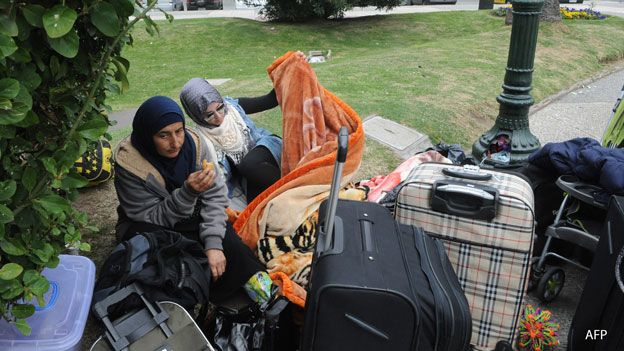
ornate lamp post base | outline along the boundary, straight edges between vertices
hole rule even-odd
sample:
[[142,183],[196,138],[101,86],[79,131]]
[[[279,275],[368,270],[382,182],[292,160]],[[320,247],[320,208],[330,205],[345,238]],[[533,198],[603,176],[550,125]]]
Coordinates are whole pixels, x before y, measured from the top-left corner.
[[498,138],[504,135],[510,148],[509,153],[509,163],[505,164],[492,163],[496,165],[514,167],[526,160],[531,153],[540,147],[540,142],[531,132],[529,128],[528,111],[534,100],[530,94],[535,53],[539,23],[539,16],[544,0],[513,0],[513,21],[508,60],[502,93],[496,98],[500,105],[499,114],[493,127],[485,133],[473,144],[472,153],[475,158],[482,160]]

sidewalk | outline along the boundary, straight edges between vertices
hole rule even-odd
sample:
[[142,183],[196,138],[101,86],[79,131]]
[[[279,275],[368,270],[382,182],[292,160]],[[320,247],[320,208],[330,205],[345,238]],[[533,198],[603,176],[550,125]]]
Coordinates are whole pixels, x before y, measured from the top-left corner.
[[[530,116],[530,129],[539,139],[543,145],[549,142],[559,142],[578,137],[590,137],[600,141],[612,114],[612,109],[624,84],[624,66],[619,69],[594,81],[589,80],[578,84],[574,88],[556,95],[533,107]],[[554,316],[561,326],[559,339],[561,343],[560,350],[566,350],[569,328],[577,306],[581,293],[584,288],[587,272],[567,264],[562,266],[565,272],[566,277],[563,289],[558,297],[548,305],[543,305],[534,295],[529,294],[525,302],[551,310]]]

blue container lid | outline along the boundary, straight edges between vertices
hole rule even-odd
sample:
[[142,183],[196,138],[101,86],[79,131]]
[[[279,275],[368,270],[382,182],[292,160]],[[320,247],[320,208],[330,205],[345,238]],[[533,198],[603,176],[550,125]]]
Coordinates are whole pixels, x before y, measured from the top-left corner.
[[56,268],[52,269],[45,268],[42,274],[50,281],[50,288],[45,296],[46,305],[41,307],[35,303],[36,311],[34,315],[26,319],[32,330],[31,336],[23,336],[16,328],[5,321],[0,319],[0,350],[13,351],[57,351],[78,349],[87,319],[91,302],[95,279],[95,264],[88,258],[83,256],[65,255],[60,255],[60,263]]

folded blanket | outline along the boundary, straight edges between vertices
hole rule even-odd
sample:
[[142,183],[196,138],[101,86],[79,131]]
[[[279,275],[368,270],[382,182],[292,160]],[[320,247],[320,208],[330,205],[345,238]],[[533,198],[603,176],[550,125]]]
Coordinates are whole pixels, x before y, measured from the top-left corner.
[[299,307],[304,308],[307,295],[307,291],[296,283],[290,280],[286,274],[279,272],[275,273],[271,273],[270,276],[274,283],[280,287],[279,294],[286,297],[290,301]]
[[282,110],[283,126],[282,178],[257,197],[240,215],[233,225],[242,239],[249,247],[255,250],[258,240],[266,235],[290,235],[309,216],[314,212],[328,195],[333,173],[337,143],[337,135],[341,126],[346,126],[349,133],[349,148],[341,185],[347,184],[359,167],[364,147],[364,135],[360,118],[354,110],[320,85],[312,68],[305,60],[292,52],[288,52],[273,63],[267,70],[274,84],[275,91]]
[[420,153],[413,156],[403,162],[392,172],[385,176],[376,176],[368,180],[360,182],[360,185],[369,187],[370,191],[368,194],[367,200],[373,202],[380,202],[388,192],[405,180],[414,167],[424,162],[429,162],[452,163],[449,159],[445,157],[437,151],[431,150],[426,152]]

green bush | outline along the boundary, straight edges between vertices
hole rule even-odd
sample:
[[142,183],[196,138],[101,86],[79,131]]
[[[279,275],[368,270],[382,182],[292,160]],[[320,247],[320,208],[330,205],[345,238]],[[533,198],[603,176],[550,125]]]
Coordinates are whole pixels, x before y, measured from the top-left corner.
[[[400,0],[267,0],[259,12],[269,20],[276,21],[286,21],[295,22],[308,20],[318,18],[326,19],[333,18],[343,18],[344,12],[358,6],[374,6],[378,9],[390,9],[400,4]],[[247,5],[258,5],[258,0],[244,0]]]
[[120,55],[122,47],[133,42],[129,31],[140,19],[145,21],[148,32],[154,33],[158,30],[146,13],[157,1],[150,0],[146,6],[135,0],[70,0],[58,1],[37,0],[33,1],[0,1],[0,138],[0,315],[27,335],[32,331],[24,319],[34,314],[34,306],[29,302],[35,299],[41,304],[50,284],[40,273],[46,267],[54,268],[59,262],[58,255],[68,248],[89,249],[89,245],[81,242],[81,232],[96,229],[89,226],[86,215],[74,209],[71,204],[78,194],[77,189],[87,183],[72,167],[75,161],[90,145],[104,134],[110,124],[106,114],[110,109],[105,103],[106,94],[116,93],[128,87],[126,75],[130,63]]

